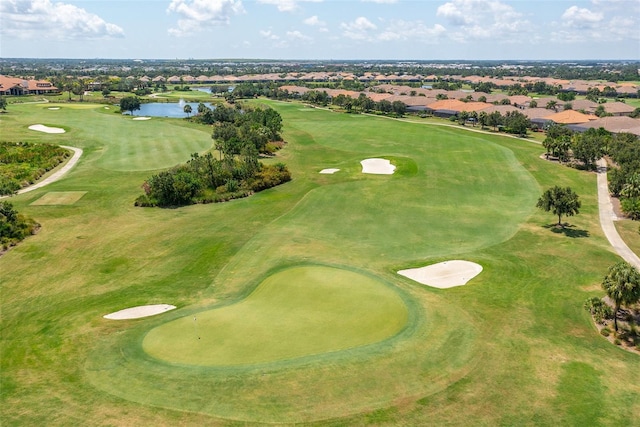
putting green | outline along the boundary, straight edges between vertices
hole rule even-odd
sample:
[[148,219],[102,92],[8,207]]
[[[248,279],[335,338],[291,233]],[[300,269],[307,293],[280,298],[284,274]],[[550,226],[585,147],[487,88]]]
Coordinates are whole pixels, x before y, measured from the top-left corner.
[[150,331],[143,340],[143,348],[150,356],[172,363],[211,366],[226,366],[265,363],[342,350],[378,342],[397,334],[407,324],[408,310],[402,299],[392,288],[369,276],[337,268],[322,266],[301,266],[287,269],[267,277],[247,298],[236,304],[199,313],[195,316],[188,316],[169,322]]

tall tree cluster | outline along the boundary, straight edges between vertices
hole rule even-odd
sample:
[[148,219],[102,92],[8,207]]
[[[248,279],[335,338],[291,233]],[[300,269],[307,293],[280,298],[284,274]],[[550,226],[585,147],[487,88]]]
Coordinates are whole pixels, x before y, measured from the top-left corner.
[[135,201],[137,206],[178,206],[199,203],[219,202],[247,196],[251,194],[289,181],[291,177],[286,165],[279,163],[272,165],[262,164],[259,160],[260,153],[270,153],[275,150],[270,144],[281,139],[279,134],[282,128],[282,117],[272,108],[255,108],[238,104],[234,106],[220,105],[213,110],[200,103],[197,120],[214,125],[212,135],[216,149],[219,153],[218,158],[212,153],[201,155],[195,153],[187,163],[154,175],[143,184],[144,194]]

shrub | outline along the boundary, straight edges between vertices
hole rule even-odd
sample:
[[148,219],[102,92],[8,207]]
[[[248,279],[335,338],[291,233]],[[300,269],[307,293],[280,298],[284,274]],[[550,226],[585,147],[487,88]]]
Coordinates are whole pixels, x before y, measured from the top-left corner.
[[640,198],[633,197],[631,198],[623,198],[621,201],[621,207],[623,211],[630,219],[635,220],[640,219]]
[[613,309],[609,306],[601,299],[597,297],[591,297],[585,301],[584,308],[589,311],[592,315],[595,321],[599,323],[604,323],[605,320],[613,318]]
[[155,202],[150,199],[148,195],[144,194],[144,195],[139,196],[135,201],[134,205],[138,207],[153,207],[157,205]]
[[6,250],[8,247],[13,246],[27,237],[35,233],[39,227],[39,224],[16,211],[11,203],[6,201],[0,201],[0,245]]
[[611,331],[606,327],[602,329],[601,330],[600,332],[602,336],[608,337],[610,335]]
[[614,340],[614,344],[619,346],[620,344],[621,346],[621,340],[617,338],[615,339]]

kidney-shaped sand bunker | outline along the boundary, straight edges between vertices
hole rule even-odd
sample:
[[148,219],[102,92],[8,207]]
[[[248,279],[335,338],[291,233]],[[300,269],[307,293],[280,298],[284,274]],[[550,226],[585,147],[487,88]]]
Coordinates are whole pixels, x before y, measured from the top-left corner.
[[378,342],[395,335],[403,329],[408,320],[408,310],[403,300],[393,288],[372,277],[343,269],[323,266],[299,266],[278,272],[268,277],[245,299],[235,304],[202,312],[171,321],[150,331],[143,340],[143,349],[151,356],[170,363],[211,366],[228,366],[265,363],[337,351]]

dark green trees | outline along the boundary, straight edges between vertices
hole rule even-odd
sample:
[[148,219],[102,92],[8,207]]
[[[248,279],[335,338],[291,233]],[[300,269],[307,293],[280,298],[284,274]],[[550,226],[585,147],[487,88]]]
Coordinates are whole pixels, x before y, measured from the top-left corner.
[[128,96],[123,98],[120,102],[120,109],[123,111],[129,111],[133,116],[133,112],[140,109],[140,99],[136,96]]
[[603,288],[607,294],[615,304],[614,315],[614,320],[615,330],[618,331],[617,314],[622,305],[632,304],[640,301],[640,273],[632,266],[629,263],[622,261],[610,267],[602,283]]
[[223,201],[243,197],[291,180],[289,171],[284,164],[264,165],[258,161],[260,153],[271,153],[277,149],[275,143],[281,141],[282,117],[272,108],[255,108],[238,103],[239,108],[221,105],[212,110],[203,105],[199,106],[197,119],[214,125],[212,136],[219,158],[210,153],[203,155],[193,154],[191,160],[184,164],[153,176],[143,184],[145,194],[136,200],[136,206],[178,206],[196,203],[206,203]]
[[564,187],[555,186],[547,190],[543,194],[539,199],[536,206],[544,211],[551,212],[558,216],[558,226],[563,226],[561,220],[562,216],[572,216],[579,213],[579,210],[581,206],[578,195],[572,191],[570,187]]

